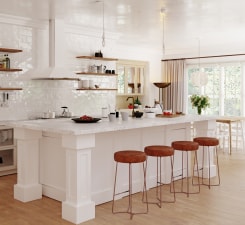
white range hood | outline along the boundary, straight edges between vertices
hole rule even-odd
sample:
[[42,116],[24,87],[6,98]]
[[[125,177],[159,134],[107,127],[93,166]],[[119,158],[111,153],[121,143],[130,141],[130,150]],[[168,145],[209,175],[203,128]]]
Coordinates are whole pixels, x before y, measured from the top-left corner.
[[65,55],[65,33],[64,29],[65,29],[64,21],[61,19],[54,19],[49,21],[49,49],[46,50],[49,51],[49,65],[48,67],[40,66],[38,61],[36,68],[33,69],[27,72],[25,75],[30,75],[34,78],[55,78],[74,77],[75,73],[70,69],[67,68],[65,61],[66,60]]

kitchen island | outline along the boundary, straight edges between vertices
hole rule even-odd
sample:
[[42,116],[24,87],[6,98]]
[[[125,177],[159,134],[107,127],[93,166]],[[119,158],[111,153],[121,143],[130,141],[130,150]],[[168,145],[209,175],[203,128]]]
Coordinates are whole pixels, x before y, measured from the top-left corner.
[[[143,150],[145,145],[171,145],[171,142],[177,140],[191,140],[191,126],[193,122],[197,135],[202,136],[214,135],[214,131],[216,126],[215,121],[216,118],[203,116],[191,115],[186,115],[172,118],[156,118],[152,119],[142,118],[139,119],[131,118],[127,121],[123,121],[119,118],[116,122],[109,122],[107,118],[95,123],[85,124],[75,123],[70,119],[33,120],[9,122],[8,125],[14,126],[15,137],[17,140],[17,150],[18,154],[17,163],[18,172],[17,183],[14,187],[14,198],[24,202],[40,199],[44,195],[62,201],[62,218],[76,224],[95,218],[95,205],[112,200],[114,176],[114,164],[113,155],[115,151],[127,149],[136,150]],[[147,176],[147,188],[155,187],[156,182],[155,165],[154,161],[149,160]],[[134,193],[142,190],[141,170],[136,165],[134,176]],[[181,173],[181,165],[180,154],[176,151],[175,155],[174,176],[179,177]],[[120,192],[127,189],[127,172],[122,173],[118,182]],[[170,183],[170,173],[163,173],[163,183]],[[211,177],[216,175],[216,166],[211,161]],[[164,161],[164,165],[165,171],[169,171],[169,163]],[[207,171],[209,162],[205,162],[203,170]]]

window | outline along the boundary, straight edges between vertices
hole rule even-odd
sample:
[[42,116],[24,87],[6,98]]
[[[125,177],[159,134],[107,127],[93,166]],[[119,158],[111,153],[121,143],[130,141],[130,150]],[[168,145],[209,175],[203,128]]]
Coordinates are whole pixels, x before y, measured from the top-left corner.
[[217,64],[212,64],[202,65],[200,69],[202,73],[201,77],[205,83],[205,75],[208,83],[201,85],[196,85],[195,74],[199,69],[197,65],[187,65],[188,85],[188,113],[192,114],[196,114],[196,109],[193,109],[191,105],[190,98],[191,94],[205,95],[209,96],[210,100],[210,108],[205,109],[205,113],[209,115],[230,115],[237,116],[242,115],[243,108],[242,95],[243,95],[242,88],[243,79],[242,72],[242,63],[221,63]]

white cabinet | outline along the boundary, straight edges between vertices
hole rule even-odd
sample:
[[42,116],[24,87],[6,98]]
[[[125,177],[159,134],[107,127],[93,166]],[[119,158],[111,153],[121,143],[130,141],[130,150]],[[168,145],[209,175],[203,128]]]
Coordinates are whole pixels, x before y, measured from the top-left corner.
[[16,147],[14,139],[14,133],[13,128],[6,126],[0,126],[0,175],[5,175],[9,174],[16,173],[17,166],[16,161]]

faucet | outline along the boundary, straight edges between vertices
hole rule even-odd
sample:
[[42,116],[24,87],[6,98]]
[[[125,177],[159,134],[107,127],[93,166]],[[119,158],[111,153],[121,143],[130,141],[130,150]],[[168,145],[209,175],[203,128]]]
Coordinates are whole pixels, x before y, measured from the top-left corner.
[[134,102],[134,97],[131,96],[127,98],[126,101],[129,101],[127,100],[132,99],[133,102],[131,103],[133,104],[132,117],[135,117],[134,104],[135,100]]

